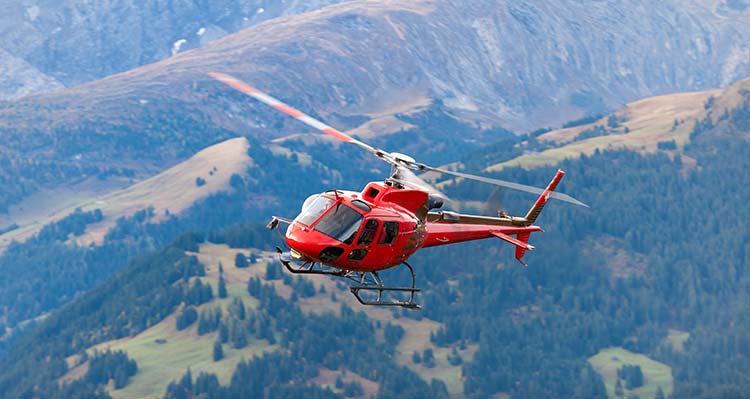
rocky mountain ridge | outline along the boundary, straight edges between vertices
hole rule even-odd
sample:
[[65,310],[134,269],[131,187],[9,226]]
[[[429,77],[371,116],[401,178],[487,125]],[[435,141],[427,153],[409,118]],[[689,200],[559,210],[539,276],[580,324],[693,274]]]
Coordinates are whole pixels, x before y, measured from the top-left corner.
[[228,72],[340,128],[350,130],[375,119],[413,112],[432,102],[474,125],[507,127],[520,132],[618,108],[627,101],[667,92],[713,89],[749,74],[750,10],[731,3],[701,1],[622,4],[563,2],[454,2],[441,0],[387,1],[357,0],[340,3],[305,13],[272,19],[153,64],[61,90],[30,96],[0,105],[0,155],[11,167],[26,170],[25,163],[66,169],[58,174],[49,174],[45,183],[65,183],[82,175],[146,177],[173,165],[205,147],[235,136],[252,136],[262,141],[304,131],[300,124],[214,82],[204,74],[211,71]]
[[166,58],[179,52],[199,47],[213,40],[269,19],[310,11],[342,0],[324,0],[306,1],[296,0],[270,1],[262,0],[222,1],[151,0],[143,2],[93,2],[82,0],[55,1],[37,0],[18,2],[5,0],[0,2],[0,73],[0,100],[13,100],[31,93],[45,92],[97,79]]

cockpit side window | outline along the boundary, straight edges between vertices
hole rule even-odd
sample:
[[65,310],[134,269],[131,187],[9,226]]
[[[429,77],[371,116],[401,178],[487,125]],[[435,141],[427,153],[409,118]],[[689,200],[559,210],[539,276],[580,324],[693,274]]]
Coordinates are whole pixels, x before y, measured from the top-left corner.
[[358,245],[365,246],[370,245],[374,240],[377,232],[378,226],[378,221],[374,219],[367,220],[360,236],[357,242]]
[[301,213],[293,220],[309,227],[328,207],[335,202],[334,200],[320,195],[310,197],[304,202]]
[[383,233],[380,238],[379,243],[381,245],[392,244],[398,234],[398,222],[389,222],[387,221],[382,224],[384,225],[383,229]]
[[314,229],[330,237],[349,245],[353,243],[356,234],[363,220],[363,216],[357,211],[342,203],[338,203],[329,211],[315,224]]

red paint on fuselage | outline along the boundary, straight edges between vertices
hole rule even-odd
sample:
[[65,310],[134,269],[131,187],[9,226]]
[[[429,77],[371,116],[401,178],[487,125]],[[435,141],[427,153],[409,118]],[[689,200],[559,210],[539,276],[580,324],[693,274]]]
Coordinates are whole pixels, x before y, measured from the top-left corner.
[[[427,193],[421,191],[399,189],[384,183],[374,182],[368,184],[361,193],[346,191],[328,192],[321,195],[334,201],[323,213],[307,226],[297,221],[292,222],[286,233],[286,241],[289,246],[309,259],[340,269],[358,271],[378,271],[399,265],[421,248],[493,237],[492,232],[501,232],[507,234],[516,234],[541,230],[538,226],[519,227],[450,223],[426,223],[415,216],[418,208],[415,204],[424,203],[427,199]],[[316,225],[338,206],[347,206],[362,215],[362,221],[351,243],[345,243],[316,230]],[[321,252],[328,247],[341,248],[344,252],[334,260],[321,262]],[[377,222],[376,232],[363,242],[359,242],[370,220],[370,228]],[[353,205],[351,201],[361,201],[369,207],[369,211]],[[386,222],[392,229],[395,223],[398,227],[397,232],[386,233]]]

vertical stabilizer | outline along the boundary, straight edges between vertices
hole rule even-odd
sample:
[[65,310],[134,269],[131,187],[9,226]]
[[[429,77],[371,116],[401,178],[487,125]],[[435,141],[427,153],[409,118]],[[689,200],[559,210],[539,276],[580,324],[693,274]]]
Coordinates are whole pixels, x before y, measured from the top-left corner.
[[547,187],[543,192],[535,203],[528,212],[525,218],[528,224],[533,224],[544,207],[549,200],[550,197],[563,177],[565,172],[559,169],[554,177]]

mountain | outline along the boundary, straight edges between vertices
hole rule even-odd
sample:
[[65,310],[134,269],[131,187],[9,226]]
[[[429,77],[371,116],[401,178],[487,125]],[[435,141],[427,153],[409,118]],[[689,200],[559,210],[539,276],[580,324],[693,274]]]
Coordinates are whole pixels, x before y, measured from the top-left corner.
[[[510,166],[520,166],[526,168],[557,164],[562,161],[584,155],[591,155],[597,151],[627,148],[643,153],[653,153],[660,150],[671,151],[682,156],[683,162],[687,162],[686,166],[693,162],[683,151],[688,144],[695,127],[709,115],[715,120],[730,110],[740,106],[745,99],[745,94],[750,88],[750,79],[745,78],[722,90],[670,94],[643,99],[629,103],[612,113],[601,117],[568,122],[565,128],[538,132],[537,139],[542,145],[510,160],[493,164],[483,169],[488,172],[497,171]],[[518,143],[519,149],[524,149],[524,143]]]
[[67,217],[77,209],[87,211],[99,210],[103,216],[102,220],[88,227],[85,233],[75,239],[81,244],[100,243],[105,235],[115,224],[118,219],[130,217],[137,212],[151,207],[155,215],[154,220],[159,220],[173,214],[178,215],[198,201],[218,192],[231,190],[230,182],[233,175],[244,176],[253,162],[248,156],[249,144],[245,138],[235,138],[206,148],[185,161],[145,180],[120,189],[107,185],[98,187],[90,181],[81,182],[78,186],[43,190],[24,203],[24,208],[13,206],[7,215],[0,215],[0,225],[15,226],[0,235],[0,248],[5,248],[12,242],[21,242],[37,233],[46,225]]
[[[19,299],[44,307],[53,294],[68,293],[56,303],[69,303],[15,335],[0,362],[0,394],[5,396],[104,397],[152,396],[173,398],[205,395],[211,398],[361,395],[414,396],[606,397],[615,393],[618,382],[625,394],[654,396],[659,392],[677,397],[738,397],[749,388],[743,371],[748,367],[746,306],[748,295],[747,235],[748,151],[750,144],[750,92],[743,81],[699,103],[698,115],[682,110],[680,115],[696,115],[686,141],[648,151],[638,147],[609,148],[559,162],[568,173],[563,183],[565,190],[590,203],[590,210],[551,203],[539,220],[546,232],[532,238],[537,250],[529,254],[527,269],[517,265],[507,244],[485,241],[420,251],[410,262],[417,268],[423,311],[356,309],[343,284],[323,278],[302,279],[286,274],[276,262],[264,267],[274,242],[261,226],[238,223],[251,217],[247,210],[257,205],[247,198],[264,190],[295,198],[312,191],[318,169],[313,165],[275,176],[273,160],[295,162],[283,152],[264,160],[249,149],[252,159],[267,167],[249,169],[246,177],[232,186],[235,192],[214,194],[193,206],[179,218],[153,224],[149,215],[119,221],[101,245],[74,250],[63,244],[96,222],[96,213],[76,215],[42,231],[35,240],[13,247],[11,255],[16,262],[56,250],[55,262],[37,267],[72,266],[44,290],[28,291],[9,278],[0,278],[11,321],[23,320]],[[101,270],[90,269],[104,283],[75,298],[68,289],[78,259],[120,261]],[[506,167],[496,173],[501,177],[537,186],[549,178],[554,167]],[[156,243],[148,256],[112,256],[114,249],[135,241]],[[475,198],[491,191],[468,181],[446,186],[457,198]],[[31,266],[6,270],[32,288],[42,284]],[[504,206],[512,212],[527,208],[532,199],[507,194]],[[261,259],[258,265],[232,270],[238,252]],[[666,107],[669,118],[654,118],[653,134],[664,135],[663,122],[672,117],[675,108]],[[630,369],[641,371],[640,383],[625,374]],[[227,299],[220,298],[220,273],[227,289]],[[555,141],[525,136],[543,146]],[[215,346],[221,346],[222,355],[214,360]],[[251,181],[267,173],[267,180]],[[280,214],[294,214],[290,206]],[[686,171],[683,158],[692,160]]]
[[[749,6],[740,1],[633,3],[512,3],[425,1],[356,1],[268,21],[159,62],[99,80],[2,104],[0,123],[0,210],[37,212],[32,195],[60,201],[64,214],[39,213],[36,234],[8,245],[0,259],[0,397],[320,397],[607,397],[622,389],[623,396],[742,397],[747,391],[750,272],[748,257],[750,99],[744,47]],[[353,188],[386,172],[357,148],[310,136],[300,125],[204,77],[207,70],[228,71],[312,114],[386,148],[403,150],[521,183],[544,186],[558,166],[568,172],[560,188],[590,204],[589,210],[551,202],[539,220],[546,233],[535,235],[527,269],[516,264],[510,246],[491,240],[420,251],[411,261],[417,272],[422,311],[364,309],[354,304],[343,281],[293,278],[268,259],[278,241],[260,222],[272,214],[292,217],[309,194],[332,188]],[[491,195],[493,188],[453,178],[440,184],[450,197],[479,202]],[[526,210],[534,199],[524,194],[504,193],[502,207],[515,215]],[[514,136],[500,127],[542,127],[580,116],[563,127]],[[233,269],[237,252],[261,259],[254,267]],[[492,32],[500,32],[504,46],[492,46]],[[678,85],[689,85],[690,92],[674,93]],[[642,99],[637,92],[662,94]],[[220,274],[228,296],[220,294]],[[397,270],[382,275],[398,279]]]
[[45,92],[97,79],[166,58],[176,53],[201,46],[208,42],[266,20],[313,10],[340,1],[334,0],[269,2],[257,0],[200,2],[152,0],[144,2],[87,2],[78,0],[56,1],[40,1],[23,2],[0,1],[0,71],[4,72],[0,84],[0,100],[13,100],[32,93]]
[[[178,381],[188,367],[196,375],[202,372],[217,373],[222,384],[228,384],[238,364],[244,360],[267,353],[284,351],[284,344],[262,333],[249,337],[247,346],[237,345],[236,337],[228,336],[223,349],[223,359],[214,362],[209,356],[216,341],[221,339],[220,325],[209,326],[205,323],[209,314],[218,310],[223,316],[224,322],[231,330],[238,303],[248,307],[246,312],[251,315],[268,315],[257,292],[249,288],[248,281],[255,278],[257,283],[271,287],[292,311],[298,305],[302,316],[342,316],[342,308],[361,309],[347,289],[331,279],[308,277],[293,278],[277,272],[275,254],[251,248],[232,248],[207,242],[200,245],[197,252],[190,252],[205,268],[205,276],[199,278],[217,294],[211,299],[195,308],[203,317],[205,322],[196,321],[186,328],[178,325],[177,321],[183,309],[175,308],[174,312],[159,322],[137,334],[100,343],[87,349],[91,354],[108,350],[126,352],[144,373],[136,374],[125,389],[108,391],[115,398],[146,397],[165,392],[170,381]],[[403,329],[403,335],[391,356],[394,365],[402,366],[427,381],[438,376],[447,381],[446,391],[456,396],[463,393],[460,365],[449,363],[451,349],[439,347],[430,342],[430,333],[436,333],[441,325],[430,319],[392,318],[393,314],[385,309],[367,308],[362,310],[376,326],[376,335],[383,336],[383,341],[377,340],[380,345],[389,346],[394,343],[385,342],[386,328]],[[357,374],[363,370],[353,371],[354,366],[343,365],[338,371],[321,366],[315,381],[336,391],[335,382],[338,377],[357,382],[366,388],[360,398],[378,393],[381,384],[372,380],[373,376]],[[433,367],[412,362],[413,351],[423,352],[428,349],[434,354]],[[261,260],[244,269],[233,266],[238,253],[246,256],[251,253]],[[77,366],[66,373],[61,380],[71,380],[82,373],[90,364],[78,359]],[[456,351],[456,356],[471,357],[477,348],[472,345]],[[227,298],[218,297],[220,275],[226,283]],[[225,265],[220,272],[219,264]]]
[[[439,104],[440,110],[471,125],[522,130],[557,124],[576,117],[618,108],[623,102],[667,92],[717,88],[747,74],[749,66],[745,57],[750,11],[733,3],[675,2],[613,4],[595,3],[456,2],[426,1],[349,1],[293,16],[275,18],[150,65],[61,90],[27,97],[0,105],[0,162],[7,166],[0,179],[6,189],[0,192],[0,210],[45,186],[71,183],[84,176],[97,175],[102,180],[152,176],[207,146],[236,136],[252,136],[265,141],[301,131],[301,126],[207,79],[205,72],[227,71],[343,129],[376,129],[380,134],[398,132],[406,126],[393,120],[402,115],[423,111],[430,104]],[[123,68],[137,65],[111,55],[104,58]],[[444,139],[427,137],[421,148],[430,148]],[[85,36],[74,36],[77,49]],[[142,63],[158,58],[142,56]],[[105,67],[102,75],[116,71]]]
[[[750,18],[750,10],[730,4],[703,1],[620,4],[565,2],[425,2],[386,2],[351,1],[295,17],[276,19],[262,27],[252,27],[199,51],[166,62],[148,72],[119,78],[137,88],[153,78],[170,75],[181,80],[180,86],[193,85],[203,71],[223,67],[277,93],[309,104],[313,97],[320,112],[366,113],[376,111],[393,102],[398,93],[440,98],[457,110],[474,113],[474,117],[503,124],[510,128],[530,128],[566,121],[583,114],[598,112],[634,99],[671,92],[714,88],[726,85],[748,73],[746,29],[742,29]],[[109,60],[123,70],[157,59],[147,57],[138,65],[99,54],[98,59]],[[218,11],[183,9],[175,5],[176,20],[181,14],[214,16]],[[236,19],[247,13],[230,7],[224,12]],[[172,37],[162,51],[168,52],[173,39],[188,32]],[[106,13],[106,7],[90,11],[95,15]],[[200,25],[188,21],[171,25],[185,26]],[[80,70],[81,61],[74,58],[69,60]],[[119,43],[115,38],[101,42]],[[150,24],[156,26],[171,24],[163,22]],[[161,7],[155,4],[151,14]],[[317,60],[310,64],[309,55]]]

